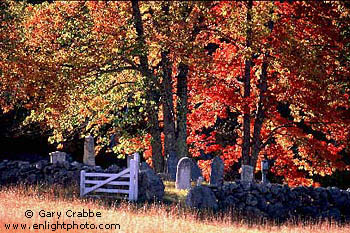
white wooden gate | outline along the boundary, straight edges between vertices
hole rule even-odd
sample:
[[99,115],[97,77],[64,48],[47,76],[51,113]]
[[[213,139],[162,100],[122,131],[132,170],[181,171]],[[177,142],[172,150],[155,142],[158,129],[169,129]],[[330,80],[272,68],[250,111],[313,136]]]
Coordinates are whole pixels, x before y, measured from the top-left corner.
[[[128,199],[132,201],[136,201],[138,196],[138,180],[139,162],[140,160],[138,152],[133,154],[134,158],[130,162],[130,167],[122,171],[117,174],[111,173],[88,173],[83,170],[81,171],[80,180],[80,197],[91,195],[93,193],[119,193],[128,194]],[[129,189],[118,189],[117,186],[129,186]],[[116,181],[121,178],[129,178],[128,181]]]

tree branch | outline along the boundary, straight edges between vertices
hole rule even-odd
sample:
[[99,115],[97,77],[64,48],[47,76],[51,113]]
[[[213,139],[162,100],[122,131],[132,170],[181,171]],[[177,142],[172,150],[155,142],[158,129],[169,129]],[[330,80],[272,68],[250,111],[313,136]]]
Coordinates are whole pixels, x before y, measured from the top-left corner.
[[103,92],[103,94],[106,94],[110,91],[115,87],[120,85],[129,84],[134,84],[137,82],[128,81],[124,81],[126,82],[122,82],[114,83]]
[[292,127],[294,127],[292,126],[298,122],[292,122],[290,123],[289,123],[279,126],[272,130],[268,136],[267,137],[265,141],[265,142],[260,145],[260,149],[264,148],[267,144],[271,138],[278,129]]
[[101,74],[109,73],[113,73],[120,72],[126,70],[135,70],[135,67],[133,66],[127,66],[123,67],[120,67],[112,69],[104,70],[99,69],[98,72]]

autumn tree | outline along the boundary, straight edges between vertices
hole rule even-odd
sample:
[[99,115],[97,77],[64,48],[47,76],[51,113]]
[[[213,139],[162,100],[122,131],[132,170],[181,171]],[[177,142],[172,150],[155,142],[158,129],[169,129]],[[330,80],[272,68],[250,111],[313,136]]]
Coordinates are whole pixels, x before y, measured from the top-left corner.
[[26,37],[24,45],[26,50],[31,57],[38,70],[34,76],[27,76],[24,80],[31,83],[33,92],[39,95],[37,88],[44,91],[40,95],[41,99],[32,102],[36,104],[32,109],[32,115],[27,119],[45,123],[53,132],[53,141],[62,142],[77,134],[83,135],[90,133],[101,136],[96,138],[99,145],[109,145],[107,133],[112,133],[121,128],[127,129],[126,134],[131,133],[138,134],[134,130],[135,126],[144,124],[141,93],[141,81],[134,68],[125,64],[124,60],[120,59],[120,51],[126,47],[123,43],[123,28],[118,29],[122,32],[114,38],[99,34],[101,24],[94,24],[92,12],[89,10],[89,6],[82,2],[68,3],[53,3],[27,7],[28,15],[22,26]]
[[[26,44],[36,59],[57,67],[51,78],[59,87],[47,89],[54,92],[46,94],[57,101],[44,102],[29,119],[44,120],[54,129],[57,141],[62,141],[69,132],[90,131],[94,130],[96,134],[107,133],[103,129],[106,125],[110,133],[125,127],[119,120],[122,115],[116,111],[135,101],[143,105],[138,107],[140,115],[128,117],[131,121],[146,122],[141,118],[145,117],[147,122],[142,128],[151,135],[152,162],[157,171],[162,171],[164,166],[161,138],[161,130],[164,129],[165,139],[164,146],[166,155],[172,151],[182,156],[187,156],[186,110],[187,106],[187,78],[189,58],[194,50],[193,43],[198,30],[195,26],[203,12],[199,7],[206,4],[182,3],[161,3],[161,4],[134,1],[130,2],[84,2],[67,3],[57,2],[32,8],[26,24],[28,40]],[[39,87],[43,83],[36,78],[36,83]],[[55,90],[62,90],[66,93],[55,93]],[[169,22],[175,22],[173,27]],[[112,101],[119,102],[117,106]],[[161,126],[159,119],[163,119]],[[76,93],[79,89],[84,91]],[[138,95],[138,100],[133,99]],[[176,81],[177,87],[173,86]],[[177,95],[172,94],[176,91]]]
[[[164,135],[164,156],[174,152],[179,157],[188,156],[187,141],[187,82],[188,64],[190,61],[190,54],[194,52],[196,48],[193,44],[198,33],[198,20],[203,16],[206,4],[174,2],[170,4],[165,2],[159,3],[149,3],[134,1],[132,3],[132,18],[136,32],[136,39],[137,47],[140,51],[136,54],[139,62],[132,66],[137,68],[145,78],[145,86],[147,103],[152,103],[147,109],[148,114],[150,114],[150,125],[152,158],[158,158],[153,160],[153,164],[157,171],[161,171],[164,165],[162,161],[162,146],[160,138],[160,132],[158,116],[158,109],[162,109],[161,115]],[[174,90],[176,90],[176,106],[174,103]],[[176,88],[172,83],[177,82]]]
[[[202,79],[192,81],[198,92],[192,99],[201,104],[199,108],[194,105],[193,115],[201,114],[211,121],[201,122],[190,120],[196,129],[213,125],[218,117],[224,118],[227,112],[223,111],[227,106],[229,110],[237,113],[240,126],[237,130],[239,147],[235,145],[223,148],[215,143],[215,131],[209,136],[204,136],[209,142],[207,150],[212,151],[222,151],[225,159],[231,163],[241,160],[244,170],[247,165],[253,168],[250,172],[254,171],[258,161],[264,154],[275,161],[272,170],[279,175],[284,175],[289,184],[307,182],[311,181],[304,178],[316,174],[331,174],[333,169],[343,169],[347,167],[339,153],[344,148],[347,134],[343,129],[348,127],[348,118],[344,117],[349,110],[349,100],[344,87],[349,70],[338,62],[343,50],[343,40],[336,19],[340,19],[342,11],[338,3],[310,3],[302,2],[294,3],[258,2],[249,1],[244,3],[221,3],[212,9],[216,20],[215,31],[207,44],[217,45],[211,53],[214,66],[198,68],[206,72]],[[210,75],[213,80],[203,83]],[[202,103],[203,99],[209,99],[210,103]],[[236,22],[246,22],[241,25]]]
[[23,19],[23,14],[25,14],[25,4],[21,3],[15,3],[11,1],[2,1],[0,4],[0,18],[1,22],[0,27],[0,75],[1,79],[0,88],[0,102],[2,110],[6,112],[14,108],[18,103],[22,103],[23,105],[28,104],[28,99],[30,95],[30,92],[26,82],[22,79],[25,73],[25,68],[32,62],[23,49],[23,38],[21,35],[21,30],[20,26]]
[[[112,146],[116,152],[126,153],[147,148],[149,143],[153,167],[158,173],[164,169],[164,156],[174,152],[179,156],[197,156],[200,151],[223,157],[227,169],[236,169],[237,164],[242,164],[243,173],[254,173],[259,167],[259,161],[265,155],[274,162],[272,170],[275,174],[283,176],[291,184],[303,183],[309,185],[313,174],[326,175],[337,169],[347,169],[345,158],[348,154],[349,100],[348,63],[348,11],[346,4],[333,2],[299,2],[289,3],[248,1],[242,2],[103,2],[87,1],[43,3],[35,6],[6,1],[1,16],[10,16],[3,21],[0,30],[13,33],[1,33],[1,71],[2,107],[13,105],[17,100],[33,112],[28,120],[41,122],[53,131],[53,141],[62,142],[75,135],[93,134],[97,136],[98,150]],[[208,173],[210,161],[202,162],[203,169]]]

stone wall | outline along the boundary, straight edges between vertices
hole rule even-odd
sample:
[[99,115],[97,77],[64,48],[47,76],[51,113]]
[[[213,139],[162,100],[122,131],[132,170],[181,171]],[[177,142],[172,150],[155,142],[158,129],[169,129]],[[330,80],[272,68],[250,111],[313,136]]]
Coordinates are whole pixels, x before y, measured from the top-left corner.
[[5,184],[15,183],[19,182],[31,184],[39,183],[56,184],[69,185],[73,183],[79,184],[80,174],[80,170],[85,169],[91,171],[101,171],[100,167],[87,167],[80,163],[76,162],[70,162],[66,161],[62,163],[52,164],[45,160],[42,160],[32,163],[25,161],[11,161],[5,160],[0,163],[0,184],[4,185]]
[[[272,184],[267,185],[254,183],[250,184],[237,182],[235,183],[226,184],[221,187],[216,189],[212,189],[216,198],[217,209],[222,211],[233,209],[237,213],[242,213],[243,215],[261,217],[269,219],[273,219],[284,220],[292,218],[307,218],[320,219],[331,218],[336,220],[345,219],[350,219],[350,191],[341,190],[335,187],[324,188],[302,187],[291,188],[286,185]],[[203,201],[190,202],[190,194],[188,197],[188,206],[197,207],[195,203],[203,203]],[[192,198],[194,195],[194,188],[190,191]],[[216,206],[212,203],[211,206]]]
[[[99,166],[87,166],[81,163],[75,161],[71,162],[67,161],[55,164],[51,164],[46,160],[42,160],[32,163],[25,161],[13,161],[5,160],[0,163],[0,185],[4,185],[18,183],[34,184],[41,183],[67,185],[79,185],[80,179],[80,171],[83,170],[90,172],[118,173],[124,169],[119,167],[116,165],[112,165],[105,169],[103,169]],[[162,200],[164,193],[164,186],[162,181],[159,176],[156,175],[151,168],[141,170],[139,174],[139,200],[143,201]]]

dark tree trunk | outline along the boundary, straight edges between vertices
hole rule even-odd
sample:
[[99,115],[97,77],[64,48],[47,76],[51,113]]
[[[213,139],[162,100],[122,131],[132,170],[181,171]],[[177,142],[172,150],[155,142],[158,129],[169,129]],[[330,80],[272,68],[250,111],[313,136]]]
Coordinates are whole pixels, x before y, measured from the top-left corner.
[[[250,110],[248,107],[249,113],[245,112],[244,117],[244,140],[242,153],[244,165],[248,165],[252,168],[249,172],[249,176],[254,180],[254,172],[256,168],[257,162],[261,149],[263,148],[261,140],[261,130],[264,122],[265,116],[266,98],[265,94],[267,91],[267,74],[269,53],[267,51],[264,55],[264,60],[262,66],[262,70],[258,85],[259,91],[259,96],[258,107],[256,111],[255,117],[253,137],[252,138],[252,142],[250,142]],[[250,93],[250,78],[251,64],[252,60],[248,60],[246,63],[244,86],[245,90],[244,97],[249,97]],[[247,18],[248,27],[247,32],[247,48],[251,47],[252,39],[252,32],[251,25],[252,17],[251,13],[252,5],[252,1],[249,1],[248,5]],[[268,24],[269,30],[272,31],[273,29],[273,22],[271,19]]]
[[151,137],[152,157],[152,162],[154,170],[158,173],[164,171],[164,158],[162,155],[161,130],[160,132],[158,117],[158,108],[152,110],[155,112],[150,114],[150,126],[151,124],[150,132],[152,139]]
[[[251,111],[249,103],[244,103],[243,110],[243,137],[242,152],[241,177],[241,181],[248,182],[252,182],[254,178],[254,171],[251,165],[251,158],[250,154],[251,144],[251,137],[250,133],[251,129]],[[251,89],[250,77],[252,62],[252,56],[250,53],[245,61],[245,68],[243,80],[244,80],[244,99],[249,99],[250,95],[250,87]],[[247,4],[247,13],[246,20],[247,18],[246,45],[247,51],[251,50],[252,42],[252,8],[253,4],[251,0]]]
[[[152,161],[155,172],[162,172],[164,167],[164,157],[162,156],[162,152],[161,135],[159,126],[158,113],[159,112],[158,108],[159,102],[158,104],[156,89],[157,85],[157,81],[149,68],[148,61],[146,45],[144,36],[144,32],[141,14],[140,11],[138,1],[133,0],[132,3],[134,25],[136,30],[137,36],[137,40],[141,49],[145,50],[138,55],[140,59],[140,66],[142,73],[146,78],[146,97],[147,101],[146,106],[146,110],[148,114],[150,126],[151,141],[152,153]],[[150,104],[153,100],[156,104]]]
[[[250,108],[247,104],[245,107],[244,105],[243,124],[243,137],[242,160],[243,165],[250,165],[250,138],[251,140],[250,131],[250,123],[251,121]],[[251,63],[252,65],[251,59],[247,59],[245,62],[244,85],[244,98],[249,98],[250,96],[250,81]],[[252,6],[252,2],[251,0],[248,2],[247,11],[247,30],[246,34],[247,36],[246,43],[246,47],[250,49],[252,42],[252,31],[251,24],[252,18],[251,14]]]
[[261,148],[261,130],[265,116],[265,106],[264,108],[265,100],[266,98],[265,93],[267,90],[267,71],[268,65],[267,60],[266,62],[267,57],[265,57],[265,60],[262,65],[262,73],[260,77],[260,82],[259,87],[260,93],[258,107],[255,121],[254,126],[253,141],[252,146],[251,167],[252,165],[255,171],[255,169],[258,158]]
[[174,108],[172,88],[172,69],[171,64],[168,58],[168,52],[162,52],[162,62],[161,62],[163,73],[163,83],[162,103],[163,107],[164,129],[164,136],[165,134],[164,143],[164,148],[165,156],[167,156],[171,153],[169,152],[176,153],[176,144],[175,123]]
[[188,65],[184,64],[185,63],[180,63],[178,69],[179,69],[179,73],[177,77],[177,98],[178,96],[177,103],[177,154],[179,158],[184,157],[188,157],[187,134],[187,113],[188,109],[187,82],[187,76],[189,68]]

